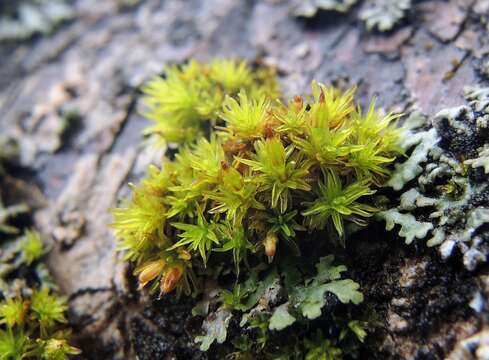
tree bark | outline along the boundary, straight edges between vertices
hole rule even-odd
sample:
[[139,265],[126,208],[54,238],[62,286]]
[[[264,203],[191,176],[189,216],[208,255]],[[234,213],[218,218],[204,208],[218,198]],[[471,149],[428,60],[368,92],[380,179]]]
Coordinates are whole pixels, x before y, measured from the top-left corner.
[[[430,117],[443,108],[464,104],[463,86],[489,83],[479,68],[489,52],[488,0],[416,1],[409,17],[393,31],[383,34],[367,32],[357,16],[361,5],[343,15],[322,13],[310,20],[293,18],[288,1],[180,0],[144,0],[130,6],[122,6],[120,1],[77,0],[77,17],[52,34],[22,43],[1,44],[0,123],[2,131],[18,139],[22,150],[22,164],[31,169],[45,198],[45,205],[35,211],[35,224],[54,244],[49,260],[49,266],[63,293],[69,297],[71,323],[85,359],[105,359],[212,358],[212,354],[203,354],[194,350],[189,335],[188,302],[169,299],[154,303],[137,292],[129,268],[115,250],[116,242],[109,227],[111,216],[108,209],[116,205],[118,199],[129,194],[128,181],[138,181],[148,165],[162,155],[142,141],[141,130],[147,123],[140,115],[139,87],[150,77],[161,72],[164,66],[194,58],[205,60],[217,57],[243,57],[277,67],[285,96],[307,93],[311,79],[340,86],[358,85],[358,95],[364,104],[377,95],[379,107],[407,113],[416,108]],[[383,231],[367,242],[354,242],[352,270],[366,295],[366,306],[372,306],[381,317],[368,338],[364,358],[406,359],[413,358],[444,358],[464,339],[480,331],[485,320],[467,307],[475,291],[486,286],[486,267],[469,273],[456,264],[442,262],[436,253],[423,247],[408,247],[400,240],[386,239]]]

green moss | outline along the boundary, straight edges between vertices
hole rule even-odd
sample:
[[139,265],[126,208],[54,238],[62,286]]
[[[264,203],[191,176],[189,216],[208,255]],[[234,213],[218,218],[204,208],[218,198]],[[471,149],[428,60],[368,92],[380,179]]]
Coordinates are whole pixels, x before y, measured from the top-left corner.
[[[286,104],[278,100],[277,83],[270,70],[252,67],[241,61],[216,60],[207,65],[193,61],[182,67],[169,68],[165,76],[152,79],[144,89],[149,118],[156,124],[146,132],[160,135],[162,142],[180,142],[180,146],[174,160],[164,159],[160,169],[151,165],[145,179],[133,187],[133,197],[114,210],[114,228],[122,249],[135,265],[141,287],[147,286],[163,295],[174,291],[204,298],[195,311],[206,318],[203,324],[203,335],[198,338],[203,350],[227,340],[227,327],[232,317],[238,317],[245,332],[250,332],[261,345],[252,349],[256,356],[266,353],[276,340],[276,333],[292,326],[303,329],[305,337],[311,330],[307,324],[313,319],[331,315],[333,309],[324,312],[329,296],[344,304],[357,304],[364,300],[357,283],[343,276],[347,267],[333,264],[333,257],[328,255],[339,238],[345,244],[345,224],[366,225],[368,218],[377,212],[370,197],[390,176],[389,166],[402,151],[399,131],[394,123],[398,116],[391,114],[383,115],[375,109],[375,100],[365,113],[354,101],[354,89],[344,92],[313,81],[311,97],[297,96]],[[211,279],[217,280],[217,296],[211,302],[206,283]]]
[[[43,261],[43,256],[46,252],[43,242],[39,233],[33,230],[24,229],[24,236],[16,237],[11,236],[21,231],[7,223],[11,215],[20,211],[27,212],[28,208],[21,205],[14,205],[5,209],[0,206],[0,230],[2,237],[0,244],[0,360],[36,359],[65,360],[71,355],[80,354],[79,350],[69,345],[70,332],[65,325],[67,305],[66,300],[56,293],[56,288]],[[6,172],[0,171],[0,179],[3,191],[10,191],[8,186],[3,187],[3,176],[7,176]],[[11,160],[11,156],[6,158],[0,160]],[[0,143],[0,154],[3,148]]]
[[67,327],[63,325],[66,321],[67,304],[65,299],[57,295],[52,282],[48,275],[44,264],[39,260],[45,252],[39,236],[35,231],[27,231],[25,236],[3,244],[0,253],[1,266],[0,271],[0,331],[0,359],[10,360],[17,359],[40,359],[61,360],[68,359],[69,355],[78,354],[79,350],[69,345],[70,334]]
[[[67,307],[66,300],[58,296],[52,288],[52,283],[43,279],[41,263],[36,264],[39,258],[35,258],[28,256],[21,250],[19,258],[22,262],[13,263],[10,268],[5,263],[2,270],[2,277],[9,275],[8,284],[0,287],[0,295],[3,299],[0,303],[0,359],[10,360],[17,359],[68,359],[69,355],[78,354],[79,350],[69,345],[70,334],[67,328],[63,325],[66,321],[66,313]],[[39,239],[33,232],[29,232],[31,239],[20,239],[19,248],[25,250],[25,241],[32,241],[36,243],[35,247],[35,255],[44,254],[42,243],[38,243]],[[41,286],[28,285],[24,279],[16,277],[19,273],[28,274],[31,283],[33,278],[41,282]]]
[[20,296],[14,299],[10,298],[0,304],[0,324],[4,324],[5,329],[0,329],[0,359],[28,359],[38,358],[54,360],[68,359],[69,355],[80,354],[79,350],[69,345],[67,341],[69,333],[61,330],[60,324],[66,321],[64,315],[66,308],[65,301],[49,292],[48,288],[33,292],[31,297],[25,297]]
[[24,358],[30,349],[29,344],[29,339],[27,335],[23,332],[18,332],[10,330],[8,331],[0,330],[0,359],[5,360],[15,360]]
[[43,244],[39,233],[31,230],[27,230],[25,234],[24,238],[21,243],[21,249],[24,259],[25,263],[28,265],[32,264],[35,260],[39,259],[44,253]]
[[359,344],[363,342],[366,336],[365,325],[358,321],[349,321],[348,323],[343,325],[337,339],[327,339],[319,329],[312,338],[308,338],[304,339],[304,345],[307,352],[306,353],[305,360],[339,360],[351,357],[356,357]]
[[[244,61],[232,60],[216,60],[209,64],[205,64],[194,61],[180,67],[171,67],[166,70],[164,78],[156,77],[147,83],[143,90],[145,94],[144,102],[147,108],[145,115],[156,123],[147,129],[145,133],[150,134],[155,133],[160,135],[163,142],[188,143],[203,135],[209,127],[209,123],[214,124],[220,116],[226,119],[226,113],[235,114],[229,119],[246,132],[253,132],[253,121],[259,121],[264,114],[258,111],[265,111],[266,98],[272,100],[279,96],[278,86],[272,70],[262,68],[254,71],[249,64]],[[235,95],[242,90],[246,92],[240,102],[243,107],[231,98],[226,97]],[[221,106],[226,100],[226,107]],[[260,99],[260,103],[256,103],[256,99]],[[224,115],[218,115],[223,110]]]

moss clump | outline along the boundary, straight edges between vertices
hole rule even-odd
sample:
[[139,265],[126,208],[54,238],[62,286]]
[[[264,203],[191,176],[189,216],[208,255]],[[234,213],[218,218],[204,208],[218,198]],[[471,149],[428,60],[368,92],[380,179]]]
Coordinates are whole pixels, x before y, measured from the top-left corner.
[[[203,297],[194,313],[207,317],[203,324],[204,334],[198,338],[202,350],[208,349],[214,341],[224,343],[231,318],[241,315],[241,326],[261,340],[250,352],[263,357],[276,340],[266,340],[278,332],[295,325],[305,337],[314,329],[309,320],[325,316],[330,318],[335,304],[358,303],[363,299],[356,282],[342,277],[347,267],[335,264],[331,252],[336,244],[344,244],[349,224],[364,225],[377,210],[371,205],[371,195],[389,176],[389,166],[401,152],[398,142],[401,133],[392,123],[398,116],[376,112],[374,100],[365,113],[354,103],[354,89],[343,92],[313,81],[311,97],[297,96],[285,104],[277,100],[277,85],[271,71],[259,68],[255,71],[243,62],[218,60],[208,65],[193,62],[181,68],[171,68],[166,77],[152,79],[145,89],[149,117],[157,123],[148,132],[159,134],[164,142],[179,141],[182,145],[173,160],[164,159],[161,168],[150,166],[147,177],[138,185],[133,185],[133,198],[114,210],[114,229],[127,258],[134,263],[141,287],[148,285],[161,296],[172,291]],[[323,314],[322,309],[329,304],[332,309]]]
[[70,333],[68,328],[63,325],[66,321],[65,315],[67,308],[66,301],[56,294],[56,289],[49,276],[46,268],[40,259],[45,252],[39,234],[33,231],[27,231],[25,236],[12,241],[2,244],[2,251],[0,273],[0,323],[0,359],[4,360],[25,359],[42,359],[57,360],[68,359],[69,355],[77,354],[81,352],[69,344]]
[[[20,222],[15,227],[8,223],[10,215],[20,212],[28,212],[28,206],[19,205],[3,208],[0,196],[0,339],[0,360],[36,359],[57,360],[67,359],[71,355],[81,353],[78,349],[71,346],[68,342],[70,335],[69,329],[65,326],[67,305],[65,300],[56,294],[56,288],[43,261],[43,257],[46,253],[40,234],[33,230],[25,230],[25,235],[16,238],[11,236],[20,232],[22,227]],[[0,165],[14,158],[16,153],[6,146],[9,142],[2,142],[0,138]],[[0,167],[0,183],[2,183],[2,191],[10,191],[9,186],[4,186],[4,178],[7,174],[7,169]]]
[[241,90],[245,91],[250,97],[257,99],[266,95],[273,97],[279,96],[278,84],[275,79],[273,70],[260,67],[253,69],[245,61],[229,60],[215,60],[209,64],[205,64],[195,61],[191,61],[186,65],[179,67],[171,67],[166,70],[164,78],[156,77],[147,83],[143,90],[146,96],[144,100],[147,107],[146,117],[156,123],[146,130],[146,134],[159,134],[164,142],[190,143],[209,131],[209,123],[214,125],[219,118],[219,114],[226,96],[234,96]]
[[33,358],[55,360],[68,359],[69,355],[80,354],[79,350],[68,344],[69,332],[61,329],[60,324],[66,322],[65,316],[66,304],[64,300],[50,293],[49,289],[45,288],[33,292],[30,297],[24,297],[8,298],[0,304],[0,324],[4,324],[0,330],[0,360]]

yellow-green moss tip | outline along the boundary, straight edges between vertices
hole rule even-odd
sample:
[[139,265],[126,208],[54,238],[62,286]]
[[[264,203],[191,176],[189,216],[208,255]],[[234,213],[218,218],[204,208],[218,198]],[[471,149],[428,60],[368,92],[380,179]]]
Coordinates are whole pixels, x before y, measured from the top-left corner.
[[154,121],[154,125],[146,129],[146,134],[158,134],[163,142],[187,143],[194,140],[203,134],[209,126],[209,122],[213,125],[219,117],[218,113],[222,110],[222,105],[227,96],[235,96],[238,92],[243,91],[252,99],[259,99],[263,98],[276,99],[279,95],[278,84],[273,70],[266,68],[253,69],[246,61],[218,59],[208,64],[191,61],[187,65],[170,67],[165,71],[165,77],[155,77],[144,86],[143,91],[145,95],[144,102],[146,106],[145,115],[148,119]]

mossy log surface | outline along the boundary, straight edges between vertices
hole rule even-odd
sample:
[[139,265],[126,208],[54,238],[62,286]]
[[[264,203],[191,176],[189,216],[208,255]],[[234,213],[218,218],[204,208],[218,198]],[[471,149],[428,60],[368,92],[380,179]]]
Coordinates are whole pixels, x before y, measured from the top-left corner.
[[[22,150],[20,163],[29,170],[30,185],[36,196],[35,226],[47,237],[54,238],[54,248],[49,258],[49,266],[62,291],[69,298],[70,320],[84,359],[219,359],[214,352],[200,353],[191,341],[198,326],[190,316],[191,300],[168,297],[158,300],[139,293],[130,268],[115,251],[116,241],[108,226],[112,220],[108,209],[115,206],[118,198],[129,195],[128,182],[138,180],[145,171],[146,165],[162,154],[142,141],[141,130],[148,124],[141,116],[139,87],[150,77],[161,72],[164,65],[184,62],[191,58],[240,57],[277,67],[286,97],[306,92],[312,79],[341,86],[357,84],[359,97],[363,103],[378,95],[378,106],[401,112],[422,111],[428,119],[444,108],[464,105],[463,87],[467,85],[488,86],[489,82],[484,66],[489,60],[489,4],[487,0],[414,1],[408,17],[390,33],[368,32],[358,16],[361,4],[345,14],[321,12],[312,19],[298,19],[291,16],[291,4],[283,0],[254,1],[142,0],[138,2],[77,0],[75,17],[50,34],[22,42],[0,43],[0,128],[18,140]],[[474,312],[474,294],[485,295],[489,288],[488,267],[485,263],[469,273],[458,259],[441,260],[436,250],[427,248],[422,240],[410,245],[383,230],[382,224],[375,224],[349,241],[341,259],[351,271],[351,277],[360,283],[365,296],[363,307],[376,313],[379,320],[372,325],[362,359],[421,359],[464,358],[464,338],[488,336],[481,333],[488,319],[486,312]]]

